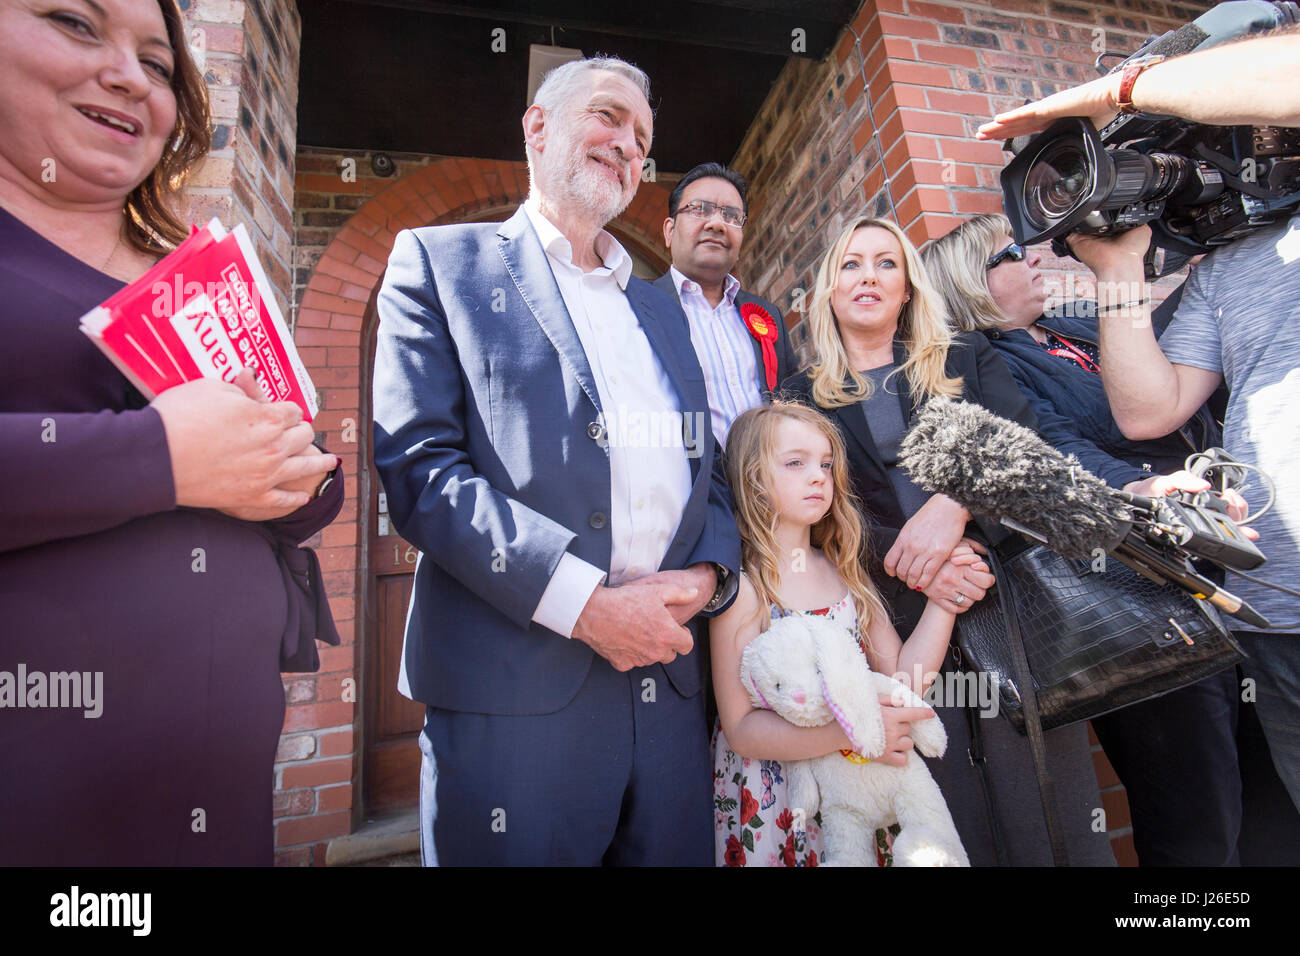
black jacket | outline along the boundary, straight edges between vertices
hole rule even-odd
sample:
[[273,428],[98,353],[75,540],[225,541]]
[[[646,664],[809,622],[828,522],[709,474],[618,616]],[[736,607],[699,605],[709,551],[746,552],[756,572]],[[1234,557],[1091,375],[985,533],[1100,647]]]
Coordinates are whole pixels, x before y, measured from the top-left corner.
[[[1113,418],[1100,375],[1047,353],[1025,329],[985,330],[985,334],[1006,364],[1040,420],[1043,434],[1062,452],[1075,454],[1086,469],[1117,488],[1136,480],[1181,469],[1188,454],[1219,442],[1218,428],[1203,408],[1179,431],[1157,439],[1135,441],[1125,437]],[[1099,343],[1096,318],[1060,316],[1041,318],[1038,325],[1072,342]]]
[[[773,343],[777,364],[775,382],[777,387],[788,378],[796,373],[800,367],[800,363],[793,349],[782,312],[771,302],[741,289],[737,291],[734,302],[738,311],[744,303],[753,303],[766,310],[774,318],[777,329],[777,341]],[[761,342],[751,335],[750,341],[754,351],[758,385],[764,401],[770,401],[773,389],[769,389],[764,379],[764,371]],[[667,272],[653,282],[655,286],[672,295],[674,299],[680,302],[680,295],[674,285],[671,272]]]
[[[914,626],[924,608],[925,595],[909,591],[904,583],[884,573],[881,562],[910,516],[904,514],[884,464],[868,430],[862,407],[855,405],[819,410],[837,424],[845,440],[848,468],[854,491],[862,502],[869,527],[871,552],[869,563],[872,576],[905,635]],[[981,333],[963,333],[955,335],[945,363],[946,374],[963,378],[962,398],[1030,428],[1038,429],[1037,417],[999,356]],[[988,542],[999,543],[1011,534],[996,522],[976,518],[967,531]],[[817,408],[811,396],[811,380],[806,370],[783,384],[782,392]],[[905,376],[899,375],[890,380],[890,387],[897,389],[904,420],[910,423],[918,405],[911,395]],[[904,344],[894,341],[894,362],[900,366],[907,358]]]

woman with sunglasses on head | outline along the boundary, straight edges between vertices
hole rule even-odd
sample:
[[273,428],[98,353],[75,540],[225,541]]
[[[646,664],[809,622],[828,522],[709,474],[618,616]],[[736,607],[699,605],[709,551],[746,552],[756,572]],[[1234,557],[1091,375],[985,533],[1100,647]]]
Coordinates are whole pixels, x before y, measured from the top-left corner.
[[[1205,407],[1179,431],[1158,439],[1136,441],[1125,438],[1111,415],[1098,366],[1098,323],[1090,303],[1072,316],[1044,316],[1046,297],[1038,267],[1041,255],[1016,243],[1004,215],[976,215],[930,245],[923,256],[955,330],[961,333],[983,333],[1005,362],[1043,426],[1043,435],[1061,451],[1076,455],[1084,467],[1114,487],[1149,496],[1181,488],[1194,491],[1209,488],[1208,483],[1182,470],[1187,455],[1218,443],[1218,429]],[[1137,852],[1142,865],[1236,865],[1241,813],[1241,785],[1236,752],[1236,676],[1230,669],[1194,685],[1091,721],[1093,727],[1127,790]]]
[[[784,388],[836,422],[844,436],[851,485],[865,512],[870,538],[868,569],[904,640],[909,639],[929,602],[959,616],[984,597],[995,581],[980,556],[988,542],[998,543],[1010,533],[993,522],[975,519],[953,499],[921,490],[898,464],[899,446],[915,411],[930,398],[942,394],[976,404],[1033,429],[1038,420],[996,353],[981,334],[951,334],[940,299],[912,242],[893,221],[862,217],[847,224],[820,262],[807,319],[815,355],[811,368],[785,383]],[[1053,859],[1028,741],[1006,721],[959,689],[958,682],[941,675],[933,707],[948,735],[947,756],[927,762],[942,791],[972,865],[1051,865]],[[1072,865],[1114,866],[1106,835],[1091,828],[1100,799],[1085,728],[1077,725],[1049,731],[1044,736],[1048,766],[1056,786],[1062,828]],[[987,757],[977,764],[967,754],[982,751]],[[948,663],[942,674],[957,676]]]
[[315,669],[315,635],[338,642],[320,588],[320,571],[298,544],[332,520],[344,498],[336,457],[312,446],[313,430],[293,403],[265,401],[248,371],[233,383],[193,381],[146,400],[79,329],[79,317],[146,271],[188,232],[171,207],[179,178],[207,153],[210,137],[205,83],[188,52],[185,27],[175,0],[0,0],[0,395],[0,766],[5,770],[0,817],[0,865],[270,865],[273,855],[272,770],[286,705],[279,671]]

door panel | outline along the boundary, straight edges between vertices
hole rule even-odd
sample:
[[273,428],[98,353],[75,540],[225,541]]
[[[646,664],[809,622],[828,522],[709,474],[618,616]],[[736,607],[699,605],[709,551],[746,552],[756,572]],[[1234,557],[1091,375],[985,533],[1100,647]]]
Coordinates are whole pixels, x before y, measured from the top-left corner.
[[372,518],[369,539],[373,614],[366,642],[368,684],[366,697],[365,812],[371,814],[414,806],[418,803],[420,755],[417,738],[423,724],[425,706],[402,696],[397,689],[406,616],[412,588],[417,550],[386,526],[386,511],[377,475],[372,482]]

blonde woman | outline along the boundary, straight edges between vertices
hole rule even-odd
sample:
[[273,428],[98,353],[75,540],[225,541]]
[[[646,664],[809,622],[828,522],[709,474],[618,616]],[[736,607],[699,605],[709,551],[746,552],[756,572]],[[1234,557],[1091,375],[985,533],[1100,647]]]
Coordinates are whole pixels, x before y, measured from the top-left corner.
[[[935,394],[959,397],[1032,428],[1037,420],[1000,358],[980,333],[951,335],[943,306],[912,243],[892,221],[863,217],[845,226],[820,264],[808,317],[815,354],[811,367],[784,385],[788,393],[809,400],[843,431],[851,483],[866,512],[870,534],[872,575],[903,636],[913,634],[928,601],[958,615],[983,598],[994,582],[985,564],[966,562],[1008,534],[997,525],[978,521],[953,500],[921,490],[897,464],[899,446],[915,409]],[[980,719],[964,705],[977,703],[943,690],[958,683],[944,682],[934,707],[949,734],[948,758],[931,764],[973,865],[1047,865],[1051,858],[1027,742],[1002,719]],[[1092,810],[1101,804],[1084,728],[1075,726],[1047,733],[1048,755],[1072,863],[1114,865],[1105,836],[1091,831]],[[966,759],[974,738],[974,750],[987,752],[987,762]]]
[[881,590],[894,606],[910,588],[960,614],[983,597],[993,578],[971,566],[954,569],[949,560],[955,549],[983,549],[964,534],[972,515],[950,498],[921,491],[896,466],[898,444],[915,409],[932,395],[961,396],[1024,424],[1036,425],[1027,402],[982,336],[951,336],[940,299],[927,279],[915,249],[902,231],[889,220],[862,218],[850,223],[838,236],[819,268],[808,318],[815,357],[810,369],[786,383],[786,390],[808,400],[834,419],[846,436],[851,481],[858,498],[866,503],[876,568],[891,580],[880,579]]
[[[858,640],[872,670],[897,677],[921,693],[945,657],[955,615],[931,601],[904,647],[859,559],[864,543],[861,521],[849,488],[844,445],[833,424],[809,407],[779,402],[745,411],[731,427],[725,461],[742,543],[742,569],[736,601],[710,624],[711,663],[720,720],[714,744],[715,850],[719,866],[816,866],[823,856],[817,820],[797,820],[786,800],[783,761],[819,757],[839,750],[853,760],[852,744],[837,722],[818,727],[797,727],[771,711],[753,706],[739,676],[743,649],[776,618],[798,614],[821,615],[842,626]],[[911,747],[910,722],[934,715],[928,708],[882,706],[887,728],[886,751],[868,756],[889,765],[902,766]]]

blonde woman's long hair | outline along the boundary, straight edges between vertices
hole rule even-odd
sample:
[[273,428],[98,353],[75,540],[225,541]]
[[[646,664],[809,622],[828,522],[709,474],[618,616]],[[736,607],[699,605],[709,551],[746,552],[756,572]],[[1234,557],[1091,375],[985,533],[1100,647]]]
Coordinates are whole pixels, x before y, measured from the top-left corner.
[[775,537],[780,518],[770,491],[776,452],[776,430],[782,419],[802,422],[826,437],[830,444],[832,461],[831,509],[810,530],[811,543],[829,559],[848,588],[857,611],[857,638],[869,646],[867,632],[870,624],[886,611],[865,570],[869,540],[865,533],[857,499],[850,489],[844,443],[836,427],[828,418],[806,405],[778,400],[769,405],[752,408],[741,414],[729,429],[724,458],[726,473],[732,492],[742,545],[742,566],[759,598],[759,614],[768,615],[772,606],[788,612],[780,597],[780,550]]
[[948,320],[956,331],[970,332],[999,328],[1007,318],[989,290],[986,265],[989,259],[1006,245],[1007,238],[1012,232],[1009,220],[1001,214],[980,214],[966,220],[944,236],[930,244],[923,257],[934,285],[945,303]]
[[893,374],[905,374],[910,390],[918,403],[936,395],[959,396],[962,385],[961,377],[948,377],[944,368],[951,337],[941,299],[928,278],[920,256],[904,232],[892,221],[862,216],[845,226],[820,263],[808,315],[816,358],[810,370],[813,400],[824,409],[852,405],[870,396],[873,383],[851,366],[830,301],[846,251],[855,233],[862,228],[882,228],[900,241],[911,299],[903,304],[898,320],[897,337],[905,344],[907,359]]

